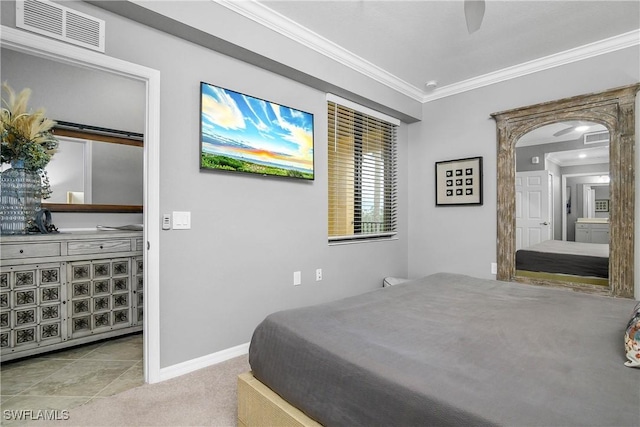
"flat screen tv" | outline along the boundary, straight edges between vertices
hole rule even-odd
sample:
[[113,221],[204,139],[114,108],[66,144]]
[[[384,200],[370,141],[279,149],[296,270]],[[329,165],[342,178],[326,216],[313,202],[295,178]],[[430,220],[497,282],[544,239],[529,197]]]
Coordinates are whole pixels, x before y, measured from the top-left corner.
[[200,168],[205,169],[243,172],[264,175],[280,176],[314,180],[314,164],[313,115],[303,111],[202,82],[201,81]]

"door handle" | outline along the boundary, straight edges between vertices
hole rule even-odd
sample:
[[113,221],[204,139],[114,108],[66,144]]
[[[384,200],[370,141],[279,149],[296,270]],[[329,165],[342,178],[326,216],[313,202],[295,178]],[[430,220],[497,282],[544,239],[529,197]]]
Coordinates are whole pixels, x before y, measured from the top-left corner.
[[549,225],[549,222],[547,221],[540,223],[540,225]]

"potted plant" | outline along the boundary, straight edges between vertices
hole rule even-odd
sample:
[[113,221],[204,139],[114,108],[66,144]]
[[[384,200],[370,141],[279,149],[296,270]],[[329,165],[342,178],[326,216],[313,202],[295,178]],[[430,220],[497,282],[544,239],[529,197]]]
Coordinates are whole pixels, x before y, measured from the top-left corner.
[[0,133],[1,137],[0,164],[10,163],[11,168],[1,173],[0,208],[2,216],[0,232],[4,234],[24,234],[33,229],[36,212],[40,209],[41,199],[50,197],[51,191],[45,168],[59,144],[51,131],[56,123],[45,117],[45,111],[41,108],[33,112],[28,109],[28,103],[31,93],[30,89],[24,89],[17,95],[5,81],[2,86],[3,95],[0,116]]

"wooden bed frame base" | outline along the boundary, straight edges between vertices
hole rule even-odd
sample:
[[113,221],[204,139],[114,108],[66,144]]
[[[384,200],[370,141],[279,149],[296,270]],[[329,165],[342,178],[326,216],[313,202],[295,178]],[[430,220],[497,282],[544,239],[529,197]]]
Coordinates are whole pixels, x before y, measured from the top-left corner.
[[281,426],[286,427],[321,427],[321,425],[290,404],[269,388],[254,377],[252,372],[247,372],[238,376],[238,426],[241,427]]
[[604,278],[577,276],[555,273],[536,272],[521,270],[516,270],[516,275],[513,280],[524,283],[530,283],[538,285],[545,285],[567,287],[577,291],[610,295],[609,286],[609,278]]

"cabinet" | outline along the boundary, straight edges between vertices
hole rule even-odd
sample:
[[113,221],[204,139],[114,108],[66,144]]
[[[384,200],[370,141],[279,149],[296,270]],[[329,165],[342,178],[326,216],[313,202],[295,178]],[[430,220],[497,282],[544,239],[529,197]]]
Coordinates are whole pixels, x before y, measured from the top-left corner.
[[142,330],[143,312],[143,251],[142,232],[95,231],[91,232],[19,236],[2,236],[1,241],[0,290],[0,351],[4,361]]
[[596,243],[609,243],[609,224],[601,222],[591,223],[593,222],[576,222],[575,231],[575,242]]

